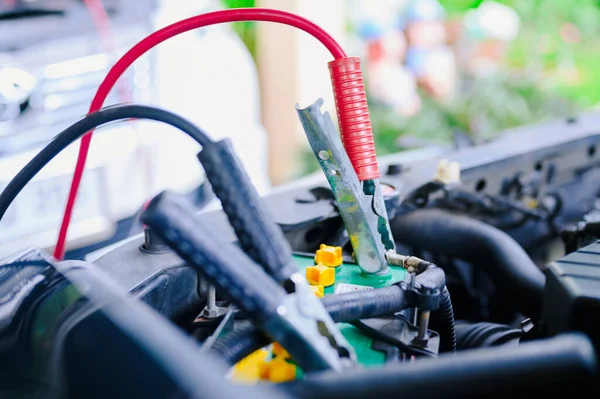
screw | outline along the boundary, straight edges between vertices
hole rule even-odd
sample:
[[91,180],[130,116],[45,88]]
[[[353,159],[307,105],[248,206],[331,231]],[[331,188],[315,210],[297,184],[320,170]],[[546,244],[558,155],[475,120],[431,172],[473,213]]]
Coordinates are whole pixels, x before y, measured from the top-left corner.
[[[430,319],[430,310],[421,310],[419,315],[418,332],[417,336],[413,339],[413,343],[421,346],[425,346],[429,338],[428,331],[428,327]],[[424,295],[431,295],[433,292],[433,288],[425,285],[423,285],[421,289]]]
[[419,335],[417,335],[417,339],[421,341],[426,341],[429,339],[429,335],[427,333],[427,329],[429,326],[429,317],[432,313],[428,310],[422,310],[420,315],[419,316]]
[[208,289],[207,298],[207,306],[206,306],[208,310],[215,310],[216,308],[216,290],[214,286],[215,285],[209,285]]
[[202,312],[202,317],[209,319],[215,318],[220,316],[219,308],[216,305],[216,290],[213,285],[209,285],[207,295],[207,303],[205,307]]
[[419,317],[418,334],[413,341],[423,344],[427,342],[429,338],[428,333],[428,326],[430,318],[430,311],[421,311]]

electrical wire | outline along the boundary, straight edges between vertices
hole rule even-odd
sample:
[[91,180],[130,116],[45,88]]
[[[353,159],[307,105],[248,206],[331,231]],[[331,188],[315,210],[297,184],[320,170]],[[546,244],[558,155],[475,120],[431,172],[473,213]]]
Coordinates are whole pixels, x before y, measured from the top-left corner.
[[[258,8],[242,8],[217,11],[192,17],[172,24],[151,34],[133,47],[113,66],[100,86],[92,102],[89,112],[94,112],[99,110],[117,80],[132,63],[149,50],[168,39],[182,33],[206,26],[230,22],[255,21],[273,22],[291,26],[309,33],[321,42],[331,53],[335,59],[345,58],[346,54],[334,38],[317,25],[308,20],[294,14],[277,10]],[[84,171],[92,136],[90,132],[82,138],[77,161],[54,253],[55,258],[63,259],[67,234],[72,215],[77,194]]]
[[66,129],[58,135],[43,149],[13,178],[0,195],[0,220],[2,219],[11,203],[36,174],[58,154],[89,131],[107,123],[127,119],[145,119],[163,122],[176,128],[186,133],[201,145],[205,146],[211,142],[210,138],[201,130],[189,121],[173,113],[157,108],[139,105],[126,105],[107,108],[89,115]]
[[[89,12],[96,29],[101,37],[104,49],[108,53],[115,54],[116,48],[114,38],[110,24],[110,20],[105,8],[101,0],[82,0]],[[119,97],[122,102],[132,102],[133,98],[124,81],[120,80],[117,86]]]

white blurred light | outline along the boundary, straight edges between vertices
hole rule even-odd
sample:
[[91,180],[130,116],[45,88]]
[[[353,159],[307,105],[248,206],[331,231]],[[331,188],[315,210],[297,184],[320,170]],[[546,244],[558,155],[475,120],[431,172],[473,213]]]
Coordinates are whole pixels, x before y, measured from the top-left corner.
[[492,1],[488,1],[483,3],[476,9],[469,12],[466,17],[466,25],[470,30],[484,34],[486,36],[501,40],[508,41],[514,40],[518,34],[520,29],[520,19],[515,10],[508,6]]

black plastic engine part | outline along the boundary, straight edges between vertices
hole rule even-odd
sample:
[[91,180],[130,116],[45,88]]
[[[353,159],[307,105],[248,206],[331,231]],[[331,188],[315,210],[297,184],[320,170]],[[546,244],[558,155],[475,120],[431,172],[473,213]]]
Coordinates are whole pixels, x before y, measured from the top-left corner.
[[431,312],[430,323],[429,327],[440,334],[440,352],[452,352],[456,351],[456,340],[454,322],[454,311],[449,291],[446,286],[446,276],[444,270],[432,263],[423,261],[419,267],[420,273],[415,278],[415,286],[430,285],[437,287],[441,292],[437,309]]
[[465,397],[522,398],[541,397],[545,395],[554,396],[559,392],[575,389],[579,392],[585,392],[593,398],[596,387],[597,358],[590,340],[582,334],[565,334],[554,338],[523,344],[516,348],[508,347],[486,348],[475,351],[467,351],[459,355],[443,355],[435,359],[426,359],[410,364],[387,365],[383,368],[347,371],[343,374],[323,373],[309,377],[305,380],[283,385],[296,397],[313,399],[339,397],[345,399],[364,398],[393,399],[405,392],[408,397],[454,398]]
[[535,318],[539,316],[545,277],[520,245],[507,234],[492,226],[470,218],[435,209],[424,209],[397,216],[391,223],[393,234],[401,242],[419,249],[456,257],[470,262],[486,271],[502,291],[509,294],[507,298],[512,298],[513,306],[528,316]]
[[561,232],[561,238],[565,246],[565,252],[568,254],[576,251],[583,247],[591,244],[597,241],[600,236],[600,209],[594,209],[583,216],[583,220],[564,228]]
[[551,335],[557,334],[566,331],[581,331],[588,334],[600,353],[600,330],[597,325],[600,317],[600,241],[570,254],[551,264],[548,269],[546,286],[544,296],[542,319]]
[[386,317],[361,320],[351,323],[367,336],[376,341],[381,341],[396,347],[402,351],[410,355],[420,356],[435,357],[439,351],[440,338],[438,332],[428,330],[428,339],[422,343],[416,344],[415,339],[418,334],[418,328],[406,320],[403,316],[396,315]]
[[133,298],[93,265],[85,262],[71,261],[57,263],[47,255],[35,250],[29,250],[0,263],[0,332],[0,397],[118,398],[130,397],[208,398],[241,397],[250,398],[281,397],[274,388],[267,386],[260,388],[234,386],[223,377],[226,369],[219,359],[202,353],[200,347],[179,329],[148,306]]
[[464,321],[460,321],[455,324],[457,343],[457,348],[460,350],[505,345],[518,345],[521,338],[524,334],[523,330],[513,328],[507,325],[483,322],[477,323],[471,323]]

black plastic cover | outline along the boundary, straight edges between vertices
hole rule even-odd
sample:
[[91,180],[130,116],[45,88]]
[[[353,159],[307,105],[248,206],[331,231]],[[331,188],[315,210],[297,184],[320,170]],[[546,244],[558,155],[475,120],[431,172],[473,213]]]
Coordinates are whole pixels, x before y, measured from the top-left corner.
[[600,242],[596,242],[566,256],[550,265],[548,270],[543,303],[542,318],[551,336],[566,331],[581,331],[586,333],[593,341],[597,351],[600,351],[600,329],[597,321],[600,317]]

